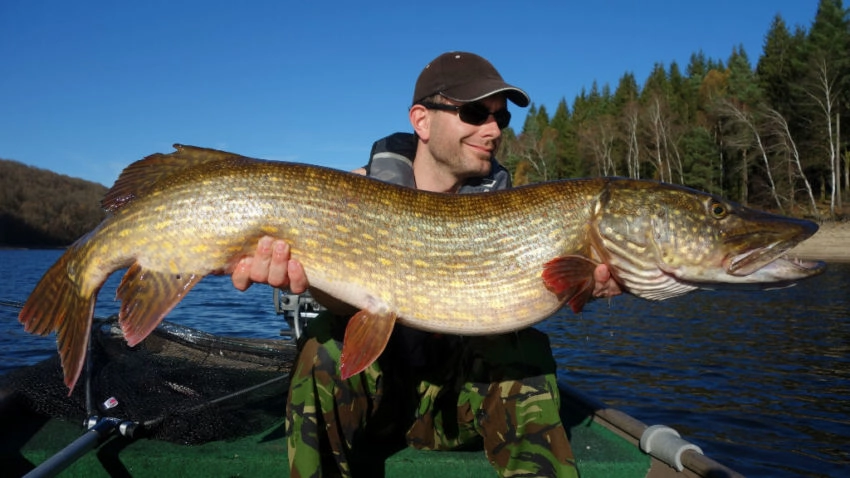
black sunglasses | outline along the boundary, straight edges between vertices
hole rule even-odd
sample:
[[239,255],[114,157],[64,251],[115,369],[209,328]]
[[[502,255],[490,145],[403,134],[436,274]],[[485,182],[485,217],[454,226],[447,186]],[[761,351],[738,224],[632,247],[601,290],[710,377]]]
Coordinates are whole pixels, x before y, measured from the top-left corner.
[[479,102],[466,103],[461,105],[455,105],[427,102],[422,102],[418,103],[427,109],[456,112],[462,122],[478,126],[484,124],[492,114],[496,122],[499,129],[504,129],[509,125],[511,118],[510,112],[506,109],[502,109],[492,112],[485,106]]

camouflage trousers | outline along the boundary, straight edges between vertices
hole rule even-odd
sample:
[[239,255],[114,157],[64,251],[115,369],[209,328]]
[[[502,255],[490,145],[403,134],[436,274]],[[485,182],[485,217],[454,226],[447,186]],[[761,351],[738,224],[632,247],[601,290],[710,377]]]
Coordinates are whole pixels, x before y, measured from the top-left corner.
[[406,446],[428,450],[484,449],[487,458],[501,477],[577,477],[572,451],[559,415],[560,400],[555,375],[556,367],[546,335],[532,328],[509,334],[483,337],[461,337],[426,333],[397,325],[387,348],[378,361],[363,372],[344,381],[338,374],[340,353],[346,320],[325,313],[310,322],[291,382],[286,413],[289,461],[292,477],[353,476],[383,476],[383,462],[388,456]]

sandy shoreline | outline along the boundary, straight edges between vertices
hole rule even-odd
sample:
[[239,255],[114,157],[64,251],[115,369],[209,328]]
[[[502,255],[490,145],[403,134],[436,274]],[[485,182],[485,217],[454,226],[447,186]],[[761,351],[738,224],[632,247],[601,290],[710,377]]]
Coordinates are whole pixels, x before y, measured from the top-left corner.
[[816,234],[790,251],[790,255],[809,260],[820,260],[828,262],[850,262],[850,222],[826,222],[820,226],[820,228]]

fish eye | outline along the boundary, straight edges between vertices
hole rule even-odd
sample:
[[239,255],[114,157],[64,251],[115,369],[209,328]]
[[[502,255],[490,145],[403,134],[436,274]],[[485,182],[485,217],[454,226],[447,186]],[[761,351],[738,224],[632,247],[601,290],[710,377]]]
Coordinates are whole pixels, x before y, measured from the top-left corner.
[[712,201],[709,205],[709,210],[713,216],[713,217],[717,219],[721,219],[725,217],[728,213],[727,207],[723,204],[717,201]]

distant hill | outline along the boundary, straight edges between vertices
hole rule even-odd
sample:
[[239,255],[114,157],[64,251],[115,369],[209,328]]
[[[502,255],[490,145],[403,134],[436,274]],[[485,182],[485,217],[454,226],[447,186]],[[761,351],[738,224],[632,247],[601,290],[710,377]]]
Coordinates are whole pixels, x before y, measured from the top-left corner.
[[103,185],[37,168],[15,161],[0,159],[0,246],[11,247],[55,247],[66,246],[96,226],[106,216],[100,205],[100,201],[108,189]]

